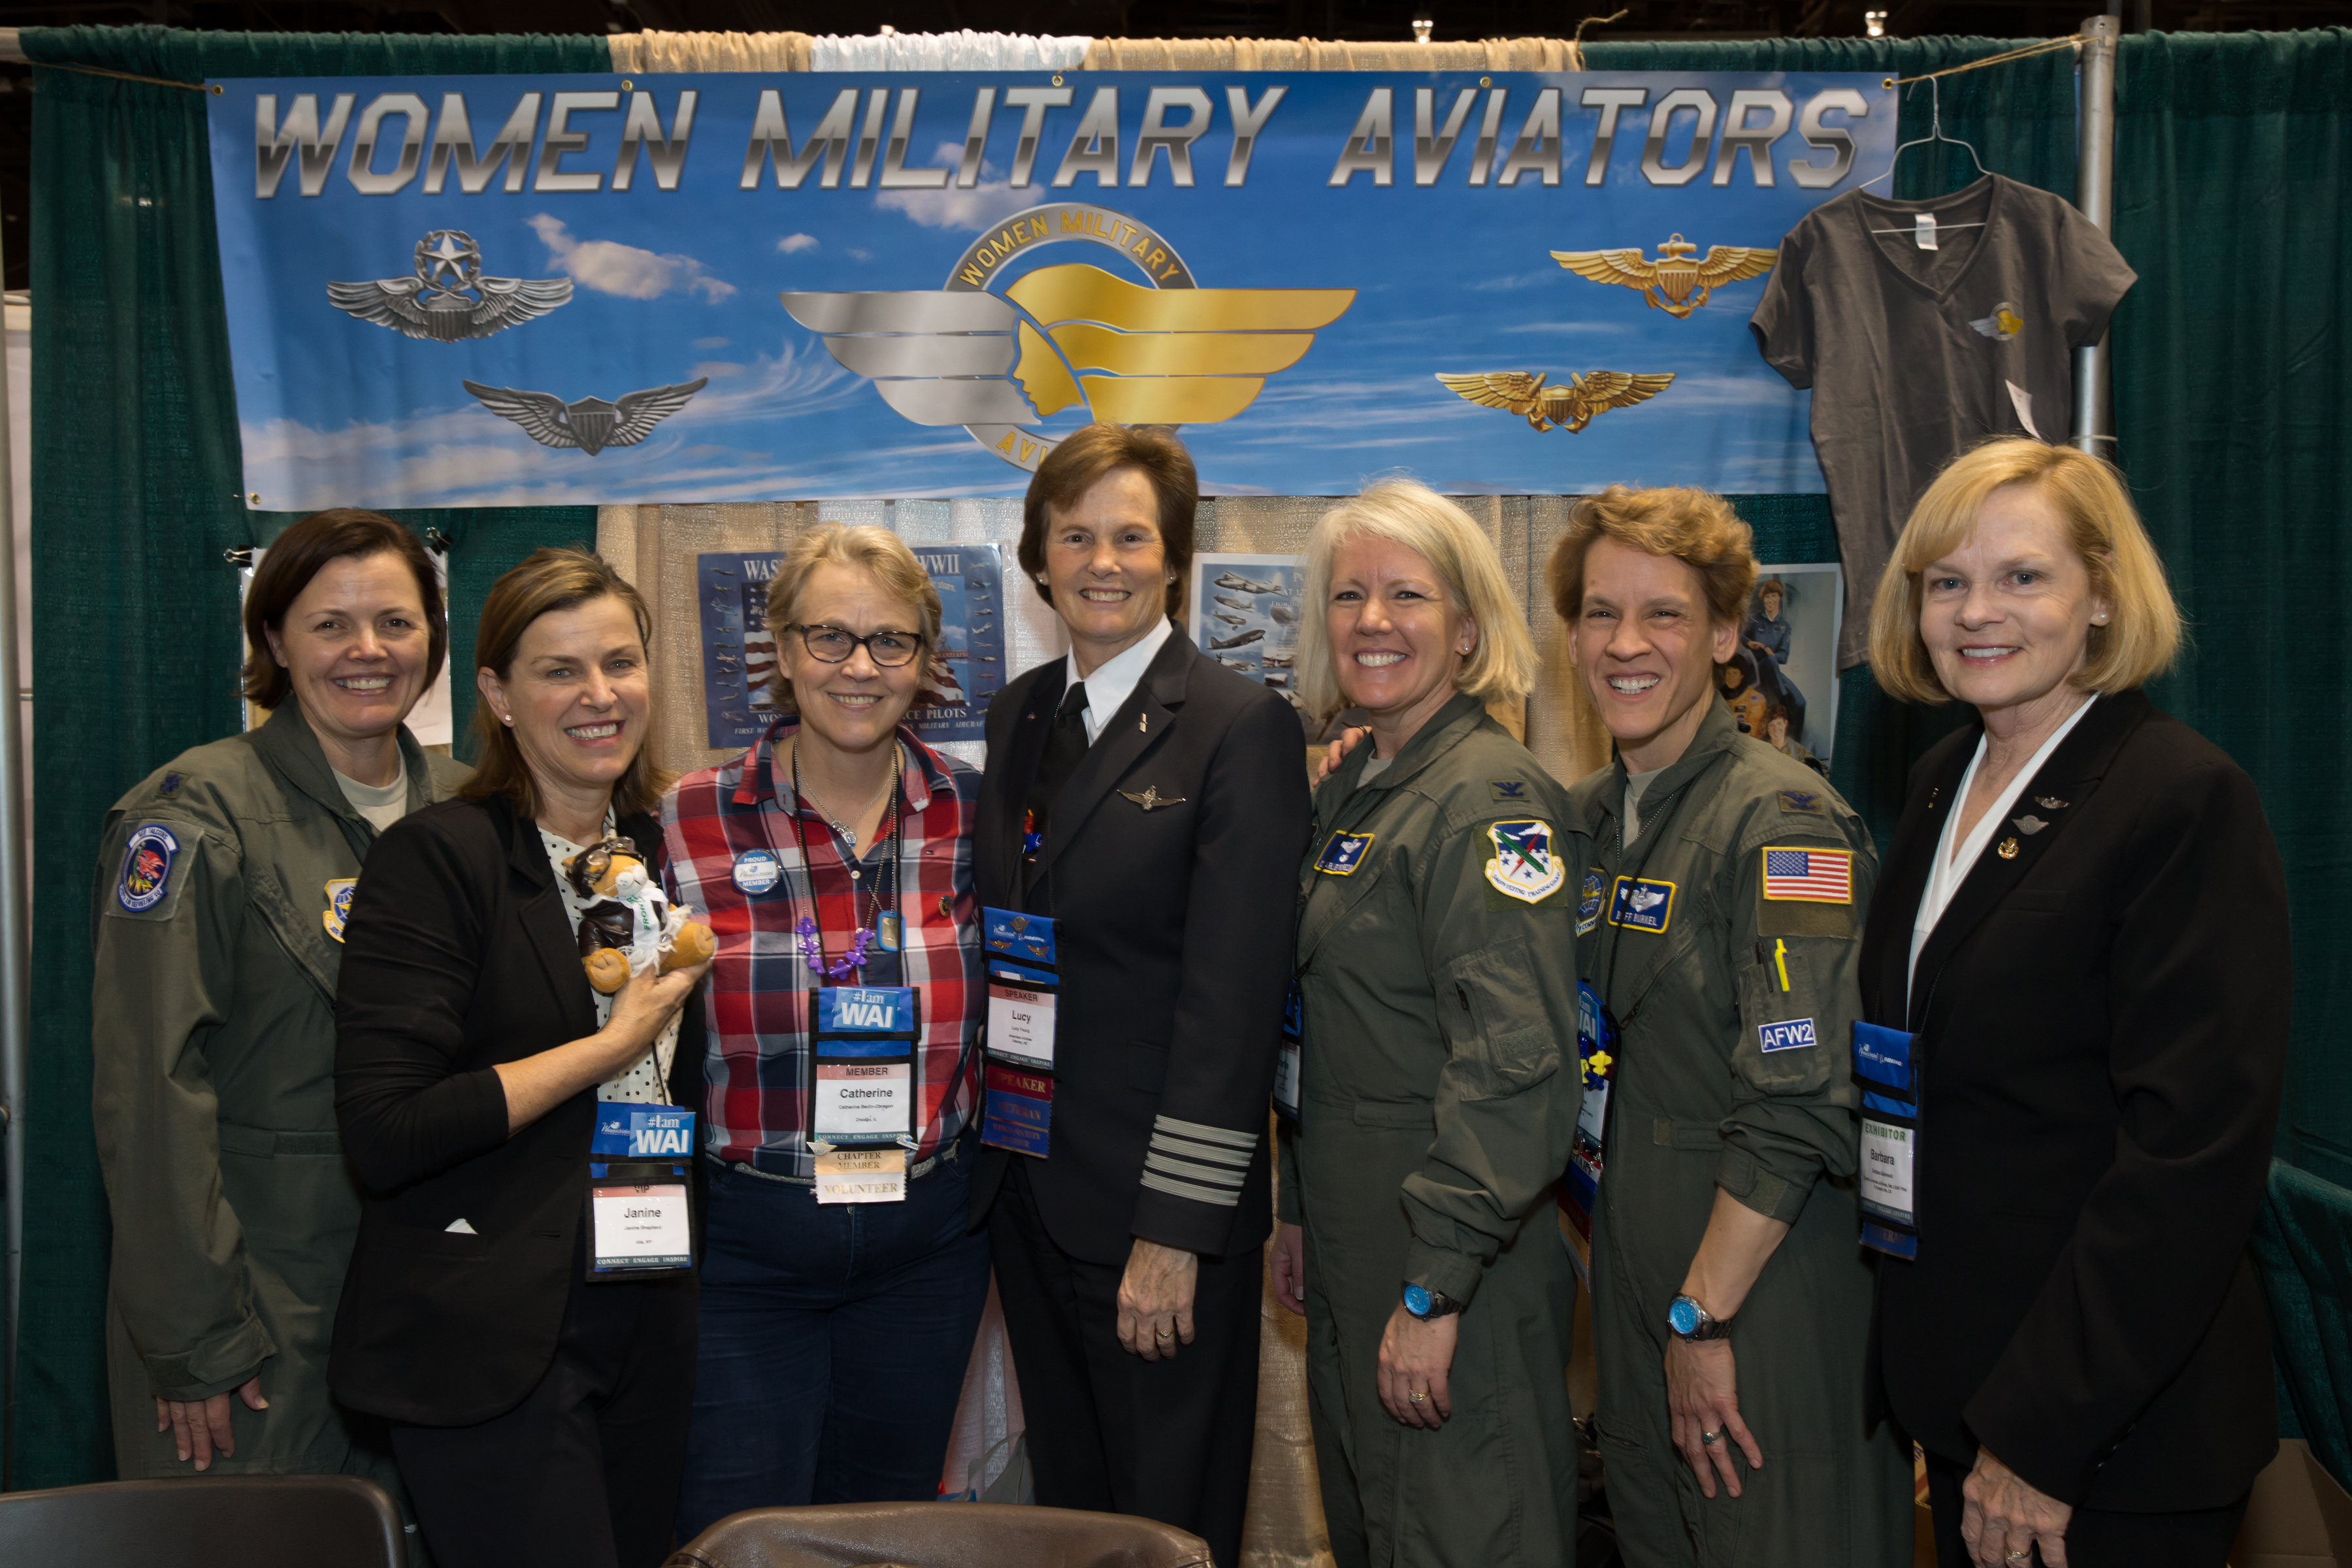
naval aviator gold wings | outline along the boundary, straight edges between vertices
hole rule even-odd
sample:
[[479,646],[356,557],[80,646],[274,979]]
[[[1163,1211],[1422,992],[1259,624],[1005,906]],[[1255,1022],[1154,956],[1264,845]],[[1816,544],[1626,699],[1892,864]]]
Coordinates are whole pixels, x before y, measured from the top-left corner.
[[1596,371],[1581,375],[1570,374],[1568,385],[1546,384],[1548,373],[1486,372],[1462,374],[1436,373],[1436,379],[1463,398],[1477,405],[1500,409],[1526,417],[1531,428],[1538,433],[1558,427],[1580,434],[1601,413],[1643,402],[1664,392],[1675,381],[1675,374]]
[[822,336],[829,353],[846,369],[870,379],[887,405],[914,423],[929,426],[1029,425],[1081,404],[1095,420],[1123,424],[1206,424],[1230,419],[1255,402],[1268,377],[1295,364],[1313,344],[1315,331],[1337,320],[1353,303],[1354,289],[1156,288],[1135,284],[1084,262],[1039,267],[998,293],[931,290],[782,294],[782,304],[797,323]]
[[1561,267],[1591,281],[1640,289],[1651,308],[1664,310],[1677,319],[1685,319],[1706,304],[1713,288],[1762,275],[1776,264],[1778,249],[1718,245],[1710,247],[1703,259],[1692,260],[1698,248],[1676,232],[1662,246],[1655,262],[1646,258],[1640,247],[1581,251],[1550,251]]

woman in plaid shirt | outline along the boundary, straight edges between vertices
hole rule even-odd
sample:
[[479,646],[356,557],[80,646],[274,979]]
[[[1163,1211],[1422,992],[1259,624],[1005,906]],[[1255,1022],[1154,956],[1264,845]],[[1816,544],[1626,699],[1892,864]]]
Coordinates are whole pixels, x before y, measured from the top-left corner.
[[[990,1273],[986,1238],[965,1232],[980,1028],[986,1005],[970,850],[980,774],[926,745],[902,722],[940,637],[940,601],[908,545],[882,528],[830,525],[800,537],[778,566],[765,612],[779,649],[773,692],[784,716],[740,759],[686,776],[662,807],[670,897],[707,911],[719,945],[706,993],[709,1030],[703,1151],[709,1194],[699,1358],[678,1540],[749,1507],[933,1498]],[[822,1151],[811,1149],[809,1026],[813,986],[913,986],[920,994],[920,1037],[914,1048],[911,1148],[882,1150],[884,1201],[821,1202]]]

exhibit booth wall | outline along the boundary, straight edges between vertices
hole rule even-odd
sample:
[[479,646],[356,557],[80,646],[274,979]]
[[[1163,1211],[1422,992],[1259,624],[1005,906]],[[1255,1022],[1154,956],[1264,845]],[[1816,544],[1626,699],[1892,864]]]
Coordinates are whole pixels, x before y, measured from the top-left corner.
[[[290,519],[249,509],[242,487],[200,83],[205,77],[605,72],[614,60],[604,38],[205,35],[144,27],[26,29],[21,46],[42,69],[35,100],[33,516],[37,931],[23,1292],[12,1484],[24,1489],[110,1478],[103,1342],[109,1220],[89,1126],[92,856],[107,805],[169,757],[238,727],[236,579],[223,552],[265,543]],[[2287,867],[2297,954],[2294,1050],[2278,1152],[2300,1171],[2290,1227],[2277,1191],[2263,1240],[2276,1302],[2352,1256],[2352,1057],[2336,1046],[2352,999],[2342,893],[2352,842],[2343,784],[2352,726],[2326,704],[2352,593],[2345,497],[2352,489],[2352,30],[2132,37],[2121,43],[2114,239],[2141,277],[2113,321],[2118,454],[2191,621],[2190,650],[2156,699],[2227,749],[2257,781]],[[489,582],[538,545],[602,541],[659,595],[697,537],[770,548],[815,520],[889,521],[912,537],[1005,539],[1002,500],[693,508],[499,509],[394,515],[447,535],[459,753],[470,707],[473,622]],[[1943,124],[1995,171],[2071,197],[2076,158],[2075,75],[2063,50],[1941,79]],[[1693,71],[1856,70],[1913,78],[2001,53],[2011,42],[1971,39],[1588,45],[1592,68]],[[1566,514],[1561,498],[1497,498],[1475,507],[1507,554],[1548,658],[1544,687],[1526,715],[1529,741],[1554,768],[1570,773],[1598,755],[1597,737],[1559,658],[1559,625],[1540,599],[1540,558]],[[1889,702],[1862,668],[1843,678],[1832,780],[1884,837],[1893,827],[1911,761],[1961,715]],[[2340,1388],[2352,1389],[2339,1289],[2282,1315],[2292,1415],[2339,1479],[2352,1474]],[[1736,497],[1767,561],[1836,559],[1825,497]],[[1288,549],[1320,508],[1312,498],[1210,504],[1203,543],[1221,549]],[[1905,154],[1892,186],[1903,197],[1948,192],[1974,173],[1965,151],[1940,146]],[[679,684],[663,743],[672,761],[700,761]],[[1906,89],[1901,134],[1927,132],[1925,86]]]

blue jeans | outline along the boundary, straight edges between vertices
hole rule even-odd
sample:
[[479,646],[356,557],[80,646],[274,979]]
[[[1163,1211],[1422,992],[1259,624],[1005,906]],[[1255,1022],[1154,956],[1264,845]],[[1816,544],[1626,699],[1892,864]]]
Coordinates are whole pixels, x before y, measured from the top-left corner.
[[682,1545],[716,1521],[745,1509],[815,1503],[933,1500],[987,1289],[991,1259],[985,1235],[967,1234],[970,1147],[910,1182],[905,1203],[818,1206],[812,1187],[759,1178],[709,1163],[698,1360],[677,1538]]

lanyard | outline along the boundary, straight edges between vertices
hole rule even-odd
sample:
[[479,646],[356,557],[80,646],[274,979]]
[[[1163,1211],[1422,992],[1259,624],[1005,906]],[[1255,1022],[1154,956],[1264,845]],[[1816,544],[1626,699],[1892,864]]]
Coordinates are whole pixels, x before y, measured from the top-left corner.
[[[791,760],[795,803],[793,822],[810,900],[810,913],[803,935],[804,958],[812,946],[815,954],[808,965],[822,979],[840,979],[855,970],[863,970],[867,943],[879,930],[883,905],[879,874],[873,888],[866,889],[870,903],[866,922],[858,921],[855,889],[850,898],[854,931],[850,949],[838,967],[828,964],[824,953],[821,910],[803,813],[808,804],[801,776],[796,736]],[[890,884],[890,908],[895,921],[899,895],[899,865],[902,848],[903,758],[899,747],[894,742],[894,768],[887,865]]]

